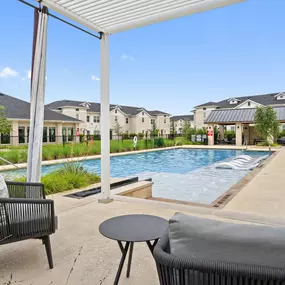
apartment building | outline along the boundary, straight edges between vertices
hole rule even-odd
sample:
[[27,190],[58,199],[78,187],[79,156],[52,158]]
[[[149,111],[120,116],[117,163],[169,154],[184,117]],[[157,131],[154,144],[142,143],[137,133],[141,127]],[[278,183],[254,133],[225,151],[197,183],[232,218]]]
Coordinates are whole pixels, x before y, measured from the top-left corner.
[[190,127],[193,128],[195,127],[194,119],[194,115],[180,115],[178,116],[173,116],[170,118],[171,124],[171,131],[174,131],[174,133],[181,134],[184,126],[185,126],[186,123],[189,124]]
[[[265,106],[280,107],[285,106],[285,92],[278,92],[276,93],[262,94],[258,95],[238,97],[233,97],[217,102],[209,102],[196,106],[193,111],[194,115],[194,123],[197,128],[206,127],[205,121],[212,111],[218,109],[250,109],[255,108],[258,106]],[[235,125],[228,125],[227,129],[235,130]],[[285,124],[282,124],[282,129],[285,130]]]
[[[157,110],[150,111],[142,107],[138,107],[115,105],[110,105],[110,129],[112,135],[116,135],[116,125],[120,125],[120,133],[141,133],[145,134],[149,132],[153,129],[153,125],[155,124],[158,130],[160,135],[168,135],[170,132],[170,114]],[[62,100],[53,102],[45,106],[49,109],[57,112],[77,119],[82,121],[79,125],[79,129],[80,134],[100,134],[100,103],[66,100]]]
[[[15,145],[24,144],[28,143],[29,136],[30,114],[30,103],[8,95],[0,93],[0,106],[3,106],[7,119],[12,123],[12,129],[10,135],[0,134],[0,144],[8,144]],[[76,130],[81,122],[78,119],[61,114],[45,108],[44,113],[43,141],[43,143],[62,143],[63,140],[71,142],[76,140]]]

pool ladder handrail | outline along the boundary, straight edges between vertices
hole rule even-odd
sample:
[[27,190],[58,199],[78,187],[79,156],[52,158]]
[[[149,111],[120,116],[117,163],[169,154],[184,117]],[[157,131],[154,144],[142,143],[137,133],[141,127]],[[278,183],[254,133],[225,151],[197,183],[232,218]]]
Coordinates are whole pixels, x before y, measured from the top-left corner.
[[9,164],[14,166],[15,168],[19,169],[19,167],[15,164],[7,160],[0,156],[0,160],[1,160]]

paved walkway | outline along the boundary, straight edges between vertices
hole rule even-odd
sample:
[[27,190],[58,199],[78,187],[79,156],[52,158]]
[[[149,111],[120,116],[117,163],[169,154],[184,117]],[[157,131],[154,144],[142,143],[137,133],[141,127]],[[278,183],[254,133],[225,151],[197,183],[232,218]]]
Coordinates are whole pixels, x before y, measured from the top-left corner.
[[236,197],[225,206],[224,211],[234,211],[246,213],[252,213],[273,218],[280,218],[285,217],[285,148],[282,148],[279,153],[275,155],[272,159],[258,174],[255,178],[248,183]]

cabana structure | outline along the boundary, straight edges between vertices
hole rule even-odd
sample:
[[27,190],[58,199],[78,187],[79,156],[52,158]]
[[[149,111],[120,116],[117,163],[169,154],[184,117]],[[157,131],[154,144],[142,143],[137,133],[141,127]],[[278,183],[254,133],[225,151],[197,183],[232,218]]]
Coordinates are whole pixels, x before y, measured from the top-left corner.
[[109,60],[109,39],[110,35],[116,33],[148,25],[218,8],[244,1],[243,0],[137,0],[55,0],[32,0],[41,3],[35,14],[34,45],[32,76],[31,101],[31,115],[30,138],[28,166],[28,180],[36,182],[40,180],[42,130],[43,122],[43,114],[45,87],[45,79],[47,36],[48,15],[54,16],[50,14],[49,10],[52,10],[89,30],[88,33],[98,33],[98,37],[100,41],[100,51],[101,123],[101,152],[102,158],[101,162],[102,196],[101,202],[107,203],[111,201],[110,196],[110,148],[109,93],[109,77],[110,73]]
[[[208,145],[214,145],[214,136],[209,134],[213,133],[215,126],[217,126],[219,131],[220,139],[223,140],[224,138],[224,134],[225,126],[230,125],[235,125],[235,142],[237,146],[241,146],[244,142],[247,145],[252,145],[255,141],[259,140],[259,136],[254,127],[254,115],[256,111],[256,108],[247,108],[243,109],[221,109],[213,110],[206,119],[204,123],[208,125]],[[277,120],[281,123],[285,123],[285,107],[275,107],[272,109],[276,112]]]

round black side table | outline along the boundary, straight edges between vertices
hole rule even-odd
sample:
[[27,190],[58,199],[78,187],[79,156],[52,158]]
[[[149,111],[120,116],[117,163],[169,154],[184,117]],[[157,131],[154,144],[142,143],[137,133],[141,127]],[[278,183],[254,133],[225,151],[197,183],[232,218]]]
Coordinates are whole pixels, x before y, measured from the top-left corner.
[[[152,254],[153,254],[153,250],[159,239],[164,233],[168,227],[168,222],[164,219],[156,216],[148,215],[142,215],[128,215],[120,216],[109,219],[105,221],[99,226],[99,230],[102,235],[106,237],[117,241],[119,246],[122,253],[121,259],[114,283],[114,285],[118,284],[123,266],[128,252],[129,250],[129,256],[127,270],[127,277],[129,277],[130,273],[132,258],[134,243],[137,242],[146,242]],[[124,247],[122,242],[126,242]]]

